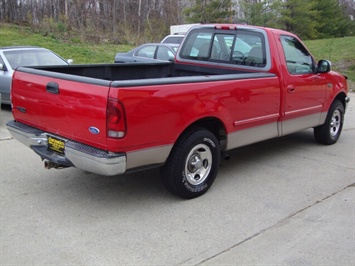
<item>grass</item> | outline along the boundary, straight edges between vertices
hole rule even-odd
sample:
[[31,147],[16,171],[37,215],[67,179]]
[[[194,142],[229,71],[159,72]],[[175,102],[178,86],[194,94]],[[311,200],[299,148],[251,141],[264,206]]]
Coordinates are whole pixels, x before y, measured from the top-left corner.
[[355,37],[345,37],[341,38],[325,39],[317,40],[305,41],[305,43],[311,52],[317,60],[322,59],[327,59],[331,61],[332,65],[332,69],[341,73],[345,75],[349,78],[348,80],[349,86],[352,91],[355,91]]
[[0,24],[0,47],[4,46],[21,45],[40,46],[52,50],[64,58],[69,59],[73,59],[75,64],[102,63],[113,63],[115,54],[118,52],[125,52],[130,50],[133,46],[125,45],[117,45],[106,43],[102,44],[88,43],[81,42],[79,38],[59,38],[55,35],[49,36],[51,35],[44,36],[39,33],[35,33],[27,27],[5,24]]
[[[67,59],[73,59],[75,64],[104,63],[113,63],[114,57],[117,52],[125,52],[133,48],[131,45],[118,45],[107,43],[96,44],[88,42],[83,42],[78,38],[65,36],[61,36],[46,34],[46,36],[40,33],[36,33],[28,27],[18,26],[11,24],[0,24],[0,46],[23,45],[31,45],[45,47],[57,53]],[[355,37],[340,38],[304,41],[305,43],[317,60],[322,59],[329,59],[332,63],[332,69],[348,76],[349,88],[355,92]]]

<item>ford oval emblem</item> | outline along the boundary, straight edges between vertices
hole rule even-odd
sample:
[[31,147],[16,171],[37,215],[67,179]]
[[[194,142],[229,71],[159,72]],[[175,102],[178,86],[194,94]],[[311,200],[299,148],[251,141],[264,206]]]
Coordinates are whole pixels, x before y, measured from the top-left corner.
[[90,129],[89,130],[91,133],[96,135],[100,133],[100,130],[97,128],[92,126],[88,128]]

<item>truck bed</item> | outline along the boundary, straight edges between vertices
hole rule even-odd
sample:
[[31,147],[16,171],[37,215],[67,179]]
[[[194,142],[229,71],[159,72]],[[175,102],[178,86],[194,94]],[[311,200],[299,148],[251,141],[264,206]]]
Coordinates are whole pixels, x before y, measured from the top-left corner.
[[[63,67],[61,66],[43,66],[27,68],[21,68],[18,70],[30,73],[34,73],[49,76],[53,75],[56,77],[61,77],[65,79],[71,78],[76,79],[72,76],[92,78],[101,80],[112,81],[132,80],[151,79],[176,77],[216,75],[241,74],[254,73],[243,70],[230,68],[230,69],[215,67],[211,67],[192,65],[177,64],[167,62],[169,63],[148,63],[136,64],[138,63],[130,64],[101,64],[79,65],[72,65]],[[39,72],[35,70],[43,70],[47,72]]]

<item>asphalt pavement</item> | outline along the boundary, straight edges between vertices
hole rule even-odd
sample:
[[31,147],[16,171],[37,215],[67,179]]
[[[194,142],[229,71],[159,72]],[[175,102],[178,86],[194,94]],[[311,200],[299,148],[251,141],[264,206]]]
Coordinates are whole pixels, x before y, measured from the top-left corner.
[[352,93],[341,138],[335,145],[327,146],[319,145],[313,140],[313,130],[307,130],[284,137],[263,142],[234,150],[229,161],[223,161],[214,184],[206,194],[193,200],[182,200],[172,195],[163,188],[157,169],[113,177],[100,176],[72,168],[61,170],[46,170],[38,156],[28,148],[11,138],[4,125],[11,117],[11,110],[3,106],[0,112],[0,265],[225,265],[355,265],[355,94]]

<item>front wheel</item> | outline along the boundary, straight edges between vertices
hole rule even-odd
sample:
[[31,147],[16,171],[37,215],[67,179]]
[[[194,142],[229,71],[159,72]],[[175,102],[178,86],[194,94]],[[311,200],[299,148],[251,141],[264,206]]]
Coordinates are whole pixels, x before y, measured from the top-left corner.
[[167,189],[174,194],[183,198],[189,199],[197,197],[205,193],[210,188],[214,181],[218,171],[220,160],[220,147],[217,139],[214,134],[207,130],[203,129],[195,129],[183,135],[174,147],[165,166],[162,167],[161,172],[162,180]]
[[316,141],[322,144],[330,145],[336,143],[340,136],[342,130],[344,119],[344,107],[342,103],[338,100],[335,100],[332,104],[329,110],[324,124],[315,128],[314,129],[314,134]]

